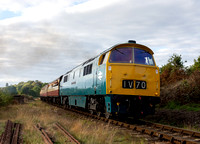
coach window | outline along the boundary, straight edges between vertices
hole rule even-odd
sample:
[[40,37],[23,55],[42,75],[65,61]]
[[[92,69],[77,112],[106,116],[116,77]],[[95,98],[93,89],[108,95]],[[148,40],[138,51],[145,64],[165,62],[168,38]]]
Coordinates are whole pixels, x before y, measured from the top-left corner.
[[68,81],[68,75],[64,77],[64,83]]
[[53,86],[54,87],[58,86],[58,85],[57,81]]

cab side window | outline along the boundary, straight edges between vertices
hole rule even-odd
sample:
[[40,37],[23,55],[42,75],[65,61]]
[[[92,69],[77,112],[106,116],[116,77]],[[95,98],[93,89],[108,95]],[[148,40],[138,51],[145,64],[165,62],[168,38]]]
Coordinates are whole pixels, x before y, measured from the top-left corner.
[[108,51],[107,53],[102,55],[102,57],[100,57],[100,61],[99,65],[103,64],[107,64],[106,63],[108,59],[109,53]]

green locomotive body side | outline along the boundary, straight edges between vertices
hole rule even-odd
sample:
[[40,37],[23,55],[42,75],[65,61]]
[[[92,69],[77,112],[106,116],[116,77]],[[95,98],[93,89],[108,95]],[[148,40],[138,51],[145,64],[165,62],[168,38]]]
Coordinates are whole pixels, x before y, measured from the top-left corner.
[[[60,83],[60,95],[61,97],[65,97],[67,96],[69,100],[69,105],[76,106],[84,108],[86,108],[87,104],[86,106],[87,99],[85,98],[88,96],[106,95],[106,64],[98,65],[98,61],[99,57],[96,57],[91,61],[82,65],[80,65],[71,71],[65,74],[62,79]],[[88,67],[93,67],[91,68],[86,68]]]
[[[79,66],[70,72],[64,75],[63,74],[63,78],[60,83],[60,96],[76,96],[95,95],[105,95],[106,93],[106,66],[105,64],[100,66],[98,66],[98,60],[97,62],[98,57],[91,62],[84,65]],[[92,69],[90,74],[84,75],[83,76],[84,67],[87,67],[88,65],[92,65]],[[68,77],[67,81],[65,82],[64,83],[64,78],[67,77]]]

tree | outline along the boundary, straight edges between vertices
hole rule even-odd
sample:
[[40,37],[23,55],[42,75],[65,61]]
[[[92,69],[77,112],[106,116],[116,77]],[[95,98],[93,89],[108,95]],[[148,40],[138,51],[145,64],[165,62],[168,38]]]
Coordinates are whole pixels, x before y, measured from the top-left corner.
[[161,86],[169,84],[180,80],[186,77],[186,68],[184,66],[184,61],[183,63],[181,55],[174,54],[168,59],[168,63],[160,68],[160,72],[161,74],[160,79],[161,77]]
[[14,95],[18,93],[17,92],[16,86],[12,85],[10,86],[9,86],[2,88],[2,91],[10,95]]
[[34,91],[35,95],[35,96],[39,96],[41,88],[42,87],[40,87],[36,85],[35,85],[32,90]]
[[21,94],[27,94],[28,96],[30,89],[30,88],[28,84],[24,85],[23,85],[21,89]]
[[21,82],[17,84],[17,90],[18,94],[21,94],[21,90],[23,86],[25,83],[23,82]]
[[181,55],[174,54],[168,59],[168,63],[160,68],[161,75],[164,71],[170,72],[169,73],[173,72],[177,70],[180,70],[184,68],[184,61],[183,63]]
[[175,69],[179,69],[184,67],[183,63],[184,63],[182,60],[181,54],[180,56],[176,54],[172,54],[174,55],[172,56],[171,57],[168,61]]
[[193,67],[193,71],[198,70],[200,70],[200,56],[196,59],[198,60],[194,59],[194,65],[191,67]]

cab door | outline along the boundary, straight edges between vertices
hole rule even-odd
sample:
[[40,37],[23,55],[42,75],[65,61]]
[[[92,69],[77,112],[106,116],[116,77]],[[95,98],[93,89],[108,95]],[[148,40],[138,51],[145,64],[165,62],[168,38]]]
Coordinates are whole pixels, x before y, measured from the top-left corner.
[[103,54],[99,57],[99,61],[97,65],[96,74],[96,94],[101,95],[105,95],[106,93],[106,65],[108,60],[109,54],[109,52],[108,52],[104,54]]

